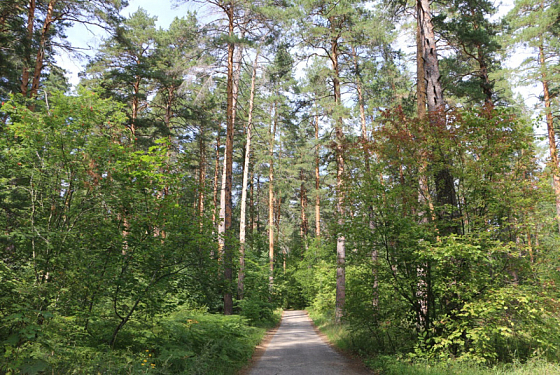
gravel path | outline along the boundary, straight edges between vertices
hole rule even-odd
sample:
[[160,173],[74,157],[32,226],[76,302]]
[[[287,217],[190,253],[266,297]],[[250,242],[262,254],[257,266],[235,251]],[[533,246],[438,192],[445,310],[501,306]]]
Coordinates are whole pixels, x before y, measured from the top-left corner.
[[274,336],[268,344],[264,353],[247,374],[252,375],[294,375],[298,374],[311,375],[352,375],[371,374],[358,364],[350,360],[333,350],[315,331],[310,320],[305,311],[284,311],[281,324]]

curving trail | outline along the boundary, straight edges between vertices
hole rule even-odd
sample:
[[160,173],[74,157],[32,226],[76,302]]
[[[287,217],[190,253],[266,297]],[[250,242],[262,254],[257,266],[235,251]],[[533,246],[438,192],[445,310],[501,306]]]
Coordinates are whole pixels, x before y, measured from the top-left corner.
[[335,351],[315,332],[310,319],[305,311],[285,311],[283,315],[281,325],[267,346],[263,355],[249,371],[248,375],[297,375],[301,374],[308,375],[351,375],[372,374],[363,368]]

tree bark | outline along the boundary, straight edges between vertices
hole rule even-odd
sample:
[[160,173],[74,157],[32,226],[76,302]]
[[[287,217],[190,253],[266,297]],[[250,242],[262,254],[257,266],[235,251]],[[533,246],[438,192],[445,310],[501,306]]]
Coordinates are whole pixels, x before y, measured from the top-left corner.
[[320,176],[319,169],[320,165],[319,154],[319,119],[318,115],[315,115],[315,139],[316,143],[315,152],[315,194],[316,192],[315,201],[315,234],[316,238],[320,238],[321,233],[320,206]]
[[541,80],[543,89],[546,121],[549,145],[550,158],[551,158],[550,164],[552,173],[553,187],[555,194],[556,212],[558,227],[560,232],[560,178],[559,161],[557,149],[553,117],[551,106],[551,100],[547,75],[546,70],[546,64],[543,44],[541,40],[539,48],[539,63],[541,67]]
[[[416,36],[417,40],[417,51],[416,55],[417,67],[417,112],[418,118],[422,120],[426,117],[426,84],[424,68],[424,64],[422,36],[421,23],[421,18],[417,16],[417,30]],[[418,15],[419,11],[417,8],[417,15]],[[420,5],[417,2],[417,7]]]
[[[229,315],[233,314],[233,301],[231,287],[233,272],[232,266],[233,254],[233,246],[232,239],[228,237],[232,224],[232,199],[233,167],[233,149],[235,118],[236,94],[234,75],[234,58],[235,44],[230,40],[228,44],[227,71],[227,118],[226,141],[225,170],[224,219],[224,245],[223,254],[225,289],[223,294],[224,302],[224,314]],[[234,1],[232,0],[225,8],[228,19],[228,34],[230,38],[234,37]]]
[[345,236],[341,233],[344,222],[344,210],[343,177],[345,165],[344,164],[344,146],[343,121],[341,116],[338,112],[342,104],[340,84],[338,31],[335,18],[330,17],[331,31],[335,36],[331,37],[331,47],[330,56],[333,72],[333,91],[335,103],[336,118],[335,127],[335,134],[336,140],[335,145],[335,149],[337,168],[336,191],[337,197],[336,210],[338,227],[337,240],[337,271],[335,313],[335,322],[340,323],[343,315],[345,300]]
[[[352,45],[352,52],[356,77],[356,84],[360,116],[361,128],[361,134],[363,149],[365,169],[367,175],[371,175],[370,157],[370,153],[367,147],[367,126],[365,112],[365,105],[363,95],[363,91],[357,55],[354,47]],[[371,252],[373,284],[372,287],[372,306],[376,314],[379,303],[379,297],[378,284],[379,286],[377,267],[378,269],[378,262],[379,254],[378,249],[374,247]],[[369,219],[368,226],[371,231],[375,230],[375,224],[373,218],[373,206],[368,206],[368,217]]]
[[220,163],[219,164],[220,156],[220,151],[219,153],[220,145],[220,140],[219,129],[218,134],[216,138],[216,147],[215,162],[213,190],[213,205],[212,222],[215,229],[217,226],[217,222],[216,217],[218,206],[218,195],[219,177],[220,173],[219,169]]
[[20,90],[23,96],[26,97],[28,92],[29,79],[30,77],[29,67],[31,64],[31,48],[33,41],[33,31],[35,15],[36,7],[36,0],[30,0],[29,5],[27,21],[27,33],[25,46],[26,50],[24,58],[24,62],[22,72],[22,80]]
[[269,245],[269,288],[271,292],[274,284],[274,238],[275,240],[274,231],[274,204],[275,200],[274,193],[274,147],[278,116],[277,111],[277,104],[274,102],[272,109],[274,117],[269,132],[270,139],[269,158],[269,183],[268,206],[268,223]]
[[204,125],[201,124],[200,130],[199,149],[200,160],[199,175],[198,190],[199,188],[198,199],[198,210],[200,221],[201,229],[203,224],[204,208],[205,191],[206,171],[206,146],[204,140],[205,130]]
[[444,107],[443,89],[440,80],[440,76],[438,60],[436,48],[436,43],[430,11],[429,4],[429,0],[417,0],[417,14],[420,31],[420,39],[422,51],[424,70],[424,79],[426,83],[426,96],[429,114],[443,111]]
[[259,52],[257,51],[253,64],[249,104],[248,119],[246,129],[246,140],[245,155],[243,173],[242,192],[240,212],[240,255],[238,277],[238,299],[243,299],[244,293],[245,259],[246,226],[246,210],[247,192],[251,150],[251,141],[252,135],[251,133],[254,102],[254,97],[256,82],[256,78]]
[[44,23],[41,31],[40,40],[37,53],[33,78],[31,89],[29,92],[29,97],[34,98],[37,94],[39,87],[41,75],[44,67],[45,49],[46,42],[48,33],[50,29],[53,19],[54,6],[57,1],[55,0],[50,0],[48,4],[47,11]]
[[300,179],[301,183],[300,188],[300,209],[301,215],[300,213],[301,218],[300,223],[300,236],[304,241],[308,233],[308,229],[307,208],[308,199],[307,198],[307,191],[305,187],[305,174],[302,168],[300,171]]

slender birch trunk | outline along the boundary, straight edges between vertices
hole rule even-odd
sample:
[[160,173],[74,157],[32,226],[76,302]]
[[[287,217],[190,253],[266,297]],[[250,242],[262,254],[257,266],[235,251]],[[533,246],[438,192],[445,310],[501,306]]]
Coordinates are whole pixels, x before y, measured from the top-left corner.
[[220,145],[220,136],[218,130],[218,134],[216,138],[216,147],[215,162],[213,184],[213,206],[212,221],[214,228],[217,228],[216,216],[218,208],[218,195],[219,177],[220,173],[219,169],[220,163],[219,164],[220,156],[220,151],[219,153]]
[[243,172],[242,192],[240,212],[240,255],[238,277],[238,299],[243,299],[244,293],[245,259],[246,226],[246,210],[247,192],[249,172],[251,151],[251,140],[252,136],[251,132],[252,128],[252,121],[254,102],[254,98],[259,52],[257,51],[253,64],[249,105],[248,119],[246,129],[246,139],[245,156]]
[[[368,176],[371,174],[370,159],[370,154],[366,146],[367,138],[367,133],[364,98],[363,97],[363,91],[357,55],[355,48],[352,45],[352,54],[356,78],[356,86],[358,97],[361,127],[361,135],[363,147],[365,169]],[[377,272],[379,252],[375,247],[371,253],[373,282],[372,291],[373,292],[372,303],[373,307],[376,311],[379,303],[378,282],[378,276]],[[368,207],[368,208],[368,215],[369,219],[368,226],[372,231],[376,228],[373,219],[373,206]]]
[[[231,285],[233,272],[232,265],[233,250],[231,240],[227,238],[232,224],[232,199],[233,167],[233,149],[235,118],[236,94],[236,84],[234,76],[234,57],[235,45],[231,40],[228,44],[227,65],[228,65],[227,80],[227,110],[226,147],[225,154],[224,177],[224,189],[222,204],[224,207],[224,219],[221,231],[224,237],[224,241],[222,250],[223,256],[225,287],[223,294],[224,304],[224,315],[231,315],[233,312],[233,299],[231,289]],[[234,3],[233,0],[224,6],[228,19],[228,34],[231,39],[234,35]]]
[[[335,131],[336,143],[335,149],[337,169],[336,190],[337,197],[336,204],[336,212],[339,229],[337,236],[337,271],[335,313],[335,319],[337,323],[340,323],[343,315],[345,300],[345,236],[341,233],[344,222],[344,195],[343,191],[344,185],[343,177],[345,165],[344,164],[344,146],[343,121],[341,115],[336,113]],[[339,107],[342,105],[341,96],[339,62],[339,38],[336,32],[336,21],[333,15],[330,19],[331,28],[335,36],[331,38],[331,52],[330,56],[333,70],[333,90],[336,112],[340,111]]]
[[318,115],[315,115],[315,139],[316,143],[315,152],[315,194],[316,192],[315,201],[315,234],[316,238],[320,238],[321,233],[320,197],[320,175],[319,144],[319,119]]
[[271,292],[274,284],[274,238],[275,240],[274,231],[274,204],[275,200],[274,193],[274,147],[278,116],[277,111],[277,105],[275,102],[272,107],[273,115],[273,120],[271,124],[269,134],[270,138],[269,159],[269,183],[268,206],[268,223],[269,245],[269,288]]
[[199,189],[198,196],[198,210],[200,221],[200,227],[202,228],[203,223],[204,209],[205,192],[206,170],[206,146],[204,140],[205,130],[204,125],[201,125],[200,131],[199,148],[200,161],[198,189]]
[[308,202],[307,195],[307,190],[305,187],[305,174],[303,168],[300,171],[300,179],[301,183],[300,188],[300,217],[301,215],[300,222],[301,222],[300,227],[300,236],[304,241],[307,236],[308,232],[307,206]]

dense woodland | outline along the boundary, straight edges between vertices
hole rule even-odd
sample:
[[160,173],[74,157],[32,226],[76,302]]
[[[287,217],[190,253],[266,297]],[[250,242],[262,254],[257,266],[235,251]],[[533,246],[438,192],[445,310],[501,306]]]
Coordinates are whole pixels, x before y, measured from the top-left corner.
[[[193,0],[200,11],[178,15],[167,29],[156,27],[156,19],[141,8],[124,17],[125,0],[8,0],[0,4],[0,374],[228,373],[243,365],[268,324],[275,324],[279,308],[305,308],[347,330],[350,350],[367,357],[439,361],[459,360],[487,365],[531,360],[558,361],[560,354],[560,175],[556,135],[560,113],[560,3],[553,0],[518,0],[506,15],[491,0],[383,1],[336,0]],[[107,35],[85,67],[78,87],[71,87],[55,58],[62,53],[82,54],[65,36],[78,22]],[[517,84],[534,88],[539,103],[530,108],[511,89]],[[518,70],[503,66],[509,55],[527,56]],[[416,46],[416,53],[402,51],[405,45]]]

